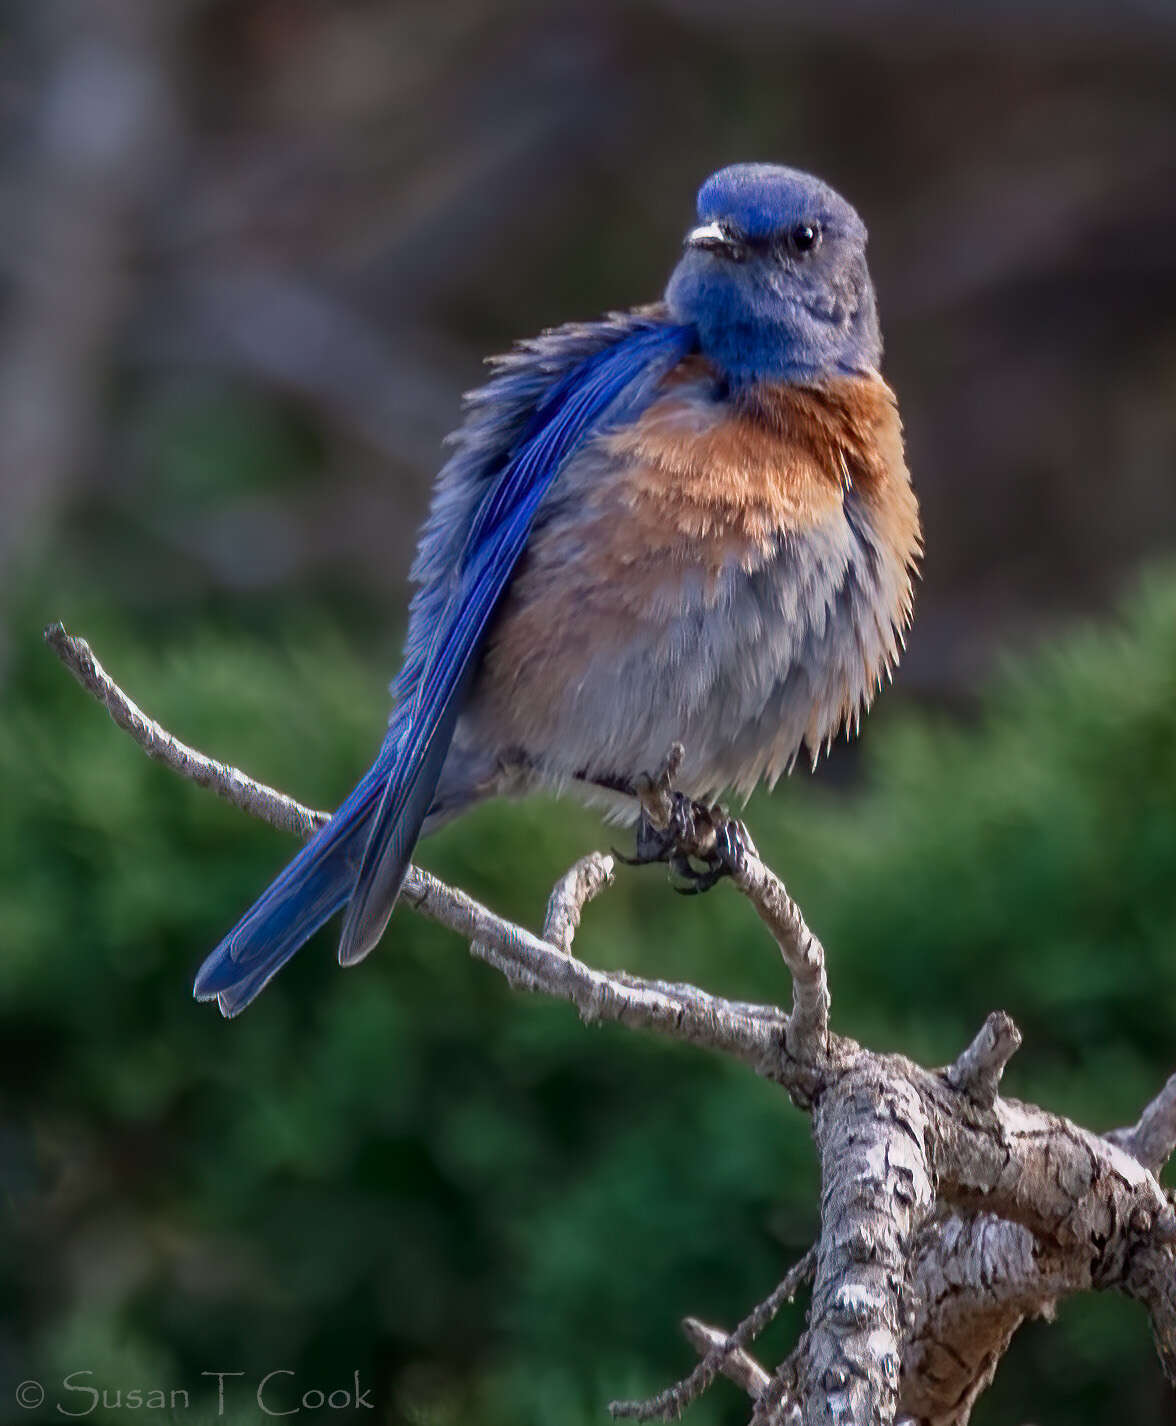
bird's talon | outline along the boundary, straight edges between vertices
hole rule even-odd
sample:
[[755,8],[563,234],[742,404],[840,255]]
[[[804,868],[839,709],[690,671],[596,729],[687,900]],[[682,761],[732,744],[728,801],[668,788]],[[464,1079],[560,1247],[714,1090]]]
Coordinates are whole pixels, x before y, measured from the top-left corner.
[[716,832],[716,856],[722,863],[726,875],[739,876],[745,873],[749,857],[758,856],[758,852],[747,828],[741,821],[727,817]]
[[709,890],[726,876],[742,874],[749,854],[756,855],[754,844],[742,823],[732,818],[724,805],[699,803],[670,787],[669,779],[680,760],[680,754],[672,762],[669,758],[656,775],[642,774],[633,783],[641,802],[633,855],[615,852],[620,862],[632,866],[664,861],[669,866],[674,889],[682,895],[696,895]]
[[685,853],[679,852],[670,858],[670,866],[672,874],[671,882],[672,890],[681,895],[696,895],[708,889],[710,885],[711,867],[705,866],[701,869],[695,866],[693,857]]

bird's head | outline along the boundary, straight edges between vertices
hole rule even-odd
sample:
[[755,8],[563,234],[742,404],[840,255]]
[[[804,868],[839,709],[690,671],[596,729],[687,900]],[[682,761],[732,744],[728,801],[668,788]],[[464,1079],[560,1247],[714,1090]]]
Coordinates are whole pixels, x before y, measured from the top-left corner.
[[875,297],[865,258],[866,228],[853,208],[825,183],[801,171],[769,164],[738,164],[719,170],[702,185],[697,198],[698,225],[685,236],[685,252],[667,286],[666,299],[674,318],[697,326],[702,351],[736,384],[760,380],[818,381],[830,376],[860,373],[876,368],[882,356]]

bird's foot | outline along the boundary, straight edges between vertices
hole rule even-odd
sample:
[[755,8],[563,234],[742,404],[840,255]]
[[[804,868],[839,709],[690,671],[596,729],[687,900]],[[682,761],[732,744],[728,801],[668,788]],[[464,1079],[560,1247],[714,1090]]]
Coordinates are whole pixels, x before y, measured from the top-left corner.
[[690,799],[672,788],[672,779],[681,764],[681,745],[676,745],[655,777],[643,776],[636,785],[641,806],[634,856],[616,855],[630,866],[659,862],[668,862],[675,879],[673,888],[683,895],[704,893],[726,876],[740,874],[748,856],[758,854],[747,828],[718,804],[710,805]]
[[668,860],[675,877],[674,889],[684,895],[700,894],[710,889],[725,877],[741,875],[749,857],[758,854],[745,824],[730,816],[725,807],[691,802],[689,806],[688,829],[676,845]]

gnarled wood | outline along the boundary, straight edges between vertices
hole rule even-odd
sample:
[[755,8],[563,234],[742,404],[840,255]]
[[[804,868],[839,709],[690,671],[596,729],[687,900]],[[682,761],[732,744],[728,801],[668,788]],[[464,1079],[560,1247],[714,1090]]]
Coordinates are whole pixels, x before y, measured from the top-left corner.
[[[822,1172],[822,1215],[808,1328],[787,1360],[770,1375],[743,1350],[808,1271],[808,1258],[727,1338],[697,1322],[687,1331],[705,1357],[688,1379],[645,1403],[620,1403],[614,1412],[646,1419],[676,1415],[721,1372],[754,1394],[754,1426],[964,1426],[1020,1323],[1075,1292],[1112,1289],[1130,1295],[1147,1309],[1163,1371],[1176,1387],[1176,1212],[1156,1177],[1176,1145],[1176,1075],[1130,1127],[1101,1138],[1061,1116],[999,1095],[1000,1076],[1021,1038],[1009,1016],[996,1012],[950,1068],[930,1071],[901,1056],[877,1054],[829,1030],[830,1002],[823,949],[779,878],[750,852],[732,882],[750,900],[772,934],[793,979],[792,1009],[728,1001],[693,986],[594,970],[571,954],[584,907],[613,880],[613,859],[596,853],[573,866],[552,892],[542,939],[418,868],[411,869],[400,900],[468,940],[472,952],[522,988],[572,1002],[585,1022],[606,1019],[731,1054],[787,1090],[794,1102],[809,1110]],[[327,817],[185,745],[139,709],[101,667],[88,645],[56,624],[45,639],[77,679],[150,756],[283,831],[309,837]],[[659,783],[652,779],[646,794],[656,804]]]

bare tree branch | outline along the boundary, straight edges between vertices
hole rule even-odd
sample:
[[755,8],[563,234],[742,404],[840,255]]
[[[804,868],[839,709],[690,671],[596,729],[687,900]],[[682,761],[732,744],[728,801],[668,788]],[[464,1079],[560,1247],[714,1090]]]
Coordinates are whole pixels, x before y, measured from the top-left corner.
[[1137,1123],[1129,1128],[1113,1131],[1105,1137],[1130,1154],[1147,1169],[1158,1175],[1176,1150],[1176,1074],[1172,1074],[1162,1089],[1144,1109]]
[[926,1104],[913,1086],[879,1068],[872,1057],[864,1056],[820,1099],[814,1114],[814,1132],[821,1154],[823,1187],[821,1234],[808,1338],[799,1373],[799,1393],[806,1423],[816,1426],[893,1421],[898,1397],[911,1243],[934,1207],[935,1195],[926,1143],[929,1128]]
[[977,1399],[989,1385],[1015,1331],[1028,1316],[1052,1317],[1056,1298],[1091,1287],[1089,1270],[1034,1237],[1027,1229],[988,1214],[967,1218],[952,1214],[926,1224],[915,1245],[913,1255],[912,1320],[904,1349],[899,1409],[916,1420],[932,1419],[945,1426],[966,1422]]
[[[642,1421],[657,1419],[674,1420],[708,1388],[720,1372],[730,1376],[742,1385],[754,1375],[745,1367],[739,1367],[740,1377],[731,1376],[733,1363],[740,1356],[750,1363],[743,1351],[774,1319],[784,1304],[793,1300],[802,1285],[812,1277],[816,1262],[816,1248],[810,1248],[772,1292],[728,1336],[689,1317],[682,1324],[693,1346],[704,1353],[703,1358],[688,1376],[648,1400],[610,1403],[609,1412],[615,1418],[630,1418]],[[765,1372],[760,1388],[767,1385],[769,1378]]]
[[995,1102],[1004,1069],[1022,1042],[1020,1032],[1006,1012],[993,1012],[970,1044],[947,1071],[947,1077],[954,1087],[962,1091],[983,1108],[991,1108]]
[[1127,1295],[1140,1302],[1148,1312],[1155,1344],[1168,1384],[1176,1392],[1176,1253],[1171,1245],[1159,1246],[1150,1243],[1136,1253],[1129,1264],[1122,1286]]
[[[679,1039],[725,1051],[757,1065],[775,1059],[785,1019],[774,1007],[734,1004],[689,985],[651,982],[622,974],[610,975],[590,969],[568,953],[503,919],[461,891],[413,865],[401,893],[401,902],[467,939],[474,954],[499,970],[517,986],[573,1002],[585,1023],[609,1019],[633,1028],[655,1029]],[[45,629],[46,642],[80,682],[149,756],[276,828],[306,838],[329,819],[329,814],[314,811],[230,766],[216,761],[183,743],[140,709],[105,671],[88,644],[56,623]],[[581,862],[557,887],[548,918],[568,947],[582,906],[606,884],[606,857]]]
[[614,880],[615,858],[596,852],[578,861],[557,883],[550,897],[544,924],[543,940],[569,955],[584,907]]
[[797,1059],[815,1061],[822,1059],[828,1050],[830,1001],[823,947],[804,921],[803,915],[778,877],[758,858],[750,856],[735,878],[736,885],[748,898],[772,934],[793,979],[793,1008],[789,1022],[786,1042],[790,1053]]
[[714,1351],[721,1354],[720,1371],[753,1398],[757,1398],[772,1380],[770,1374],[743,1349],[729,1347],[726,1334],[694,1318],[689,1317],[683,1320],[683,1331],[690,1343],[704,1357]]
[[132,737],[147,755],[185,778],[211,790],[243,812],[304,840],[329,819],[329,814],[313,811],[274,789],[251,778],[235,768],[207,757],[176,738],[135,704],[109,676],[85,640],[69,634],[59,621],[44,629],[44,640],[79,683],[103,705],[114,722]]
[[[755,1426],[887,1426],[897,1418],[921,1426],[964,1426],[1022,1319],[1051,1313],[1057,1299],[1087,1289],[1122,1291],[1146,1306],[1164,1373],[1176,1386],[1176,1211],[1155,1177],[1176,1146],[1176,1075],[1144,1110],[1137,1125],[1100,1137],[1060,1116],[999,1095],[1001,1076],[1021,1038],[1009,1016],[996,1012],[951,1067],[933,1072],[899,1055],[880,1055],[830,1031],[825,953],[777,876],[750,850],[732,880],[770,929],[793,979],[793,1010],[724,1000],[693,986],[594,970],[571,954],[583,910],[614,878],[614,858],[596,853],[574,865],[553,888],[541,939],[414,866],[400,898],[408,907],[465,937],[472,952],[521,987],[571,1002],[585,1021],[610,1020],[731,1054],[781,1086],[811,1114],[823,1181],[821,1237],[816,1247],[729,1337],[690,1318],[686,1332],[705,1356],[688,1378],[647,1401],[614,1403],[614,1414],[643,1420],[677,1415],[722,1372],[755,1394]],[[104,671],[87,644],[55,624],[45,639],[80,682],[151,757],[279,829],[306,838],[329,818],[184,744],[138,708]],[[787,1361],[771,1376],[743,1350],[814,1268],[815,1280],[808,1329]],[[641,795],[654,816],[666,812],[674,755]]]

